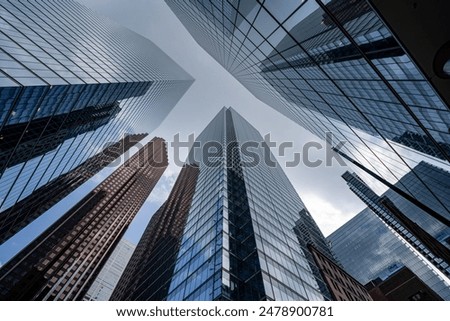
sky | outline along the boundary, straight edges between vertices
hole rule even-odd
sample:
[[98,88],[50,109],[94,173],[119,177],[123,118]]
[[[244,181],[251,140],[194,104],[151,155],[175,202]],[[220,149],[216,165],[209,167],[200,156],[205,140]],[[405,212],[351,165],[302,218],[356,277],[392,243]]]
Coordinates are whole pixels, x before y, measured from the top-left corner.
[[[293,158],[292,153],[301,151],[305,143],[320,140],[298,125],[257,99],[217,62],[198,45],[181,23],[168,7],[163,0],[135,0],[131,1],[113,0],[77,0],[85,5],[140,34],[151,40],[183,68],[194,77],[195,82],[156,131],[151,133],[151,137],[158,135],[171,142],[175,134],[179,133],[181,139],[186,139],[190,133],[197,135],[201,132],[223,106],[231,106],[236,110],[264,135],[270,133],[273,141],[282,142],[293,141],[294,147],[283,158],[274,153],[281,164]],[[325,235],[328,235],[364,208],[364,204],[349,190],[341,176],[347,168],[343,166],[308,168],[304,164],[297,167],[284,169],[286,173]],[[163,182],[156,189],[147,203],[162,203],[167,195],[180,169],[172,162],[164,176]],[[325,158],[323,150],[311,156],[311,160]],[[169,158],[172,151],[169,146]]]
[[[76,0],[88,7],[151,40],[195,79],[194,83],[160,126],[148,136],[148,140],[155,136],[163,137],[169,144],[169,167],[132,223],[124,237],[135,245],[139,240],[152,215],[166,199],[175,181],[180,169],[173,161],[173,151],[170,144],[178,133],[181,140],[186,140],[190,134],[198,135],[224,106],[232,107],[258,129],[263,136],[270,133],[272,142],[293,142],[294,148],[287,150],[284,157],[279,156],[276,150],[271,150],[281,165],[293,159],[293,152],[302,152],[302,148],[307,142],[322,142],[306,130],[257,99],[230,74],[196,43],[163,0]],[[332,167],[322,166],[310,168],[303,164],[290,168],[284,168],[286,174],[326,237],[362,210],[365,206],[348,188],[341,176],[349,168],[336,164]],[[107,168],[81,186],[67,198],[53,207],[38,219],[5,243],[0,249],[0,265],[8,260],[97,185],[115,169]],[[323,150],[311,153],[310,160],[325,159],[325,154]],[[184,160],[188,150],[183,150],[180,159]]]

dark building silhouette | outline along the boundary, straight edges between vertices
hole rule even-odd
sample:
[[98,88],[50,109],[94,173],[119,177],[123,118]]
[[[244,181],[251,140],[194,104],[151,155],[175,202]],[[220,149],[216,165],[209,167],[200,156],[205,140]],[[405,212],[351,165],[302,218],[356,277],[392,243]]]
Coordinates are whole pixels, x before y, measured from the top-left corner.
[[326,293],[327,297],[332,298],[332,294],[328,285],[323,277],[323,273],[321,272],[321,268],[318,264],[311,248],[318,249],[315,251],[321,251],[322,255],[326,255],[330,261],[335,261],[332,253],[326,242],[325,238],[311,215],[306,209],[302,209],[299,213],[301,218],[296,223],[293,230],[297,237],[298,241],[304,249],[308,249],[304,253],[308,260],[309,266],[313,273],[322,293]]
[[419,278],[410,270],[406,267],[402,267],[387,278],[383,280],[378,278],[365,285],[365,287],[374,301],[442,301],[442,299]]
[[[399,143],[403,145],[424,153],[444,160],[446,159],[442,155],[441,151],[433,145],[428,137],[424,135],[422,135],[412,132],[407,131],[401,135],[393,138],[392,141]],[[450,144],[443,143],[439,143],[441,149],[446,151],[446,153],[450,155]]]
[[117,285],[110,300],[144,300],[159,301],[167,298],[170,283],[174,270],[183,233],[199,173],[199,167],[192,165],[185,165],[182,169],[172,190],[167,200],[153,216]]
[[138,134],[136,135],[128,135],[121,140],[107,147],[72,170],[59,176],[46,184],[37,189],[31,194],[18,202],[13,206],[0,213],[0,244],[1,244],[34,220],[85,182],[107,166],[141,140],[148,134]]
[[66,213],[30,244],[0,269],[0,299],[5,300],[81,300],[84,296],[110,254],[162,175],[167,166],[167,153],[164,139],[154,138]]

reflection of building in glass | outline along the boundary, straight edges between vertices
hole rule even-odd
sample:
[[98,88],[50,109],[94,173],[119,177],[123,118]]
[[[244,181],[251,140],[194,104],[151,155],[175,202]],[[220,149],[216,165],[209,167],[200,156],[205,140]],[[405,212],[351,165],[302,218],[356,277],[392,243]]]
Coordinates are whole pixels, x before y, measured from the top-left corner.
[[[333,251],[346,270],[360,282],[365,284],[378,278],[386,279],[385,271],[390,267],[405,266],[442,298],[446,300],[450,299],[450,281],[448,277],[450,270],[448,262],[450,227],[432,217],[411,202],[407,201],[391,189],[386,192],[380,197],[372,191],[354,174],[347,173],[343,175],[350,187],[369,207],[360,213],[328,237],[332,245]],[[441,169],[421,161],[415,168],[415,173],[406,174],[397,185],[402,188],[408,187],[413,194],[424,204],[436,211],[445,206],[449,206],[448,197],[445,204],[437,202],[432,193],[446,193],[450,187],[449,173]],[[422,189],[422,178],[432,190]]]
[[[307,243],[322,245],[329,254],[323,236],[310,216],[306,212],[305,206],[279,165],[271,166],[267,162],[267,155],[274,159],[259,132],[231,108],[223,108],[197,138],[197,146],[190,151],[186,166],[195,166],[183,169],[173,191],[164,205],[155,215],[140,244],[155,242],[152,231],[161,238],[153,247],[154,253],[143,250],[132,258],[123,279],[125,286],[119,285],[116,291],[119,295],[125,290],[129,291],[123,298],[142,300],[148,299],[185,300],[317,300],[330,299],[329,293],[320,286],[318,276],[311,268],[315,265],[312,256],[304,254],[309,251]],[[163,267],[174,271],[168,276],[156,272]],[[294,226],[302,226],[315,230],[307,233],[300,229],[294,233]],[[164,253],[174,247],[177,254],[174,262],[171,255]],[[142,269],[136,268],[137,281],[132,271],[138,264]],[[243,147],[249,143],[253,145],[249,151]],[[132,280],[127,289],[127,280]],[[177,212],[177,206],[182,206],[181,210]],[[166,246],[161,242],[167,238]]]
[[[446,146],[450,143],[449,125],[450,121],[449,108],[396,40],[392,33],[380,17],[365,0],[354,0],[260,1],[187,1],[165,0],[200,45],[216,59],[258,98],[323,139],[326,132],[332,132],[338,140],[347,141],[340,151],[360,166],[359,173],[364,178],[374,173],[387,185],[394,184],[402,177],[412,171],[421,160],[428,160],[448,169],[448,164],[440,160],[450,160]],[[407,132],[423,137],[421,146],[403,142],[397,139]],[[443,194],[431,193],[436,202],[442,202]],[[449,207],[440,208],[442,216],[449,214]],[[424,179],[423,188],[431,190]],[[412,148],[422,152],[417,154]]]
[[127,133],[150,132],[157,127],[192,83],[191,77],[149,40],[101,16],[72,0],[62,1],[36,1],[30,2],[2,1],[0,5],[1,44],[0,53],[0,212],[3,212],[59,176],[70,171],[100,151],[107,142],[117,142]]
[[[346,172],[343,176],[352,191],[365,202],[372,211],[388,226],[412,247],[423,255],[427,260],[448,277],[450,276],[450,250],[437,240],[423,228],[420,225],[427,226],[433,223],[434,219],[422,212],[412,216],[422,215],[423,217],[418,220],[419,225],[412,219],[409,218],[407,214],[398,208],[396,204],[389,197],[385,195],[381,197],[374,193],[357,175]],[[450,234],[450,229],[443,224],[438,231],[442,230]],[[408,185],[414,189],[414,181],[410,181]],[[414,213],[420,211],[420,209],[410,208]],[[401,179],[403,182],[409,179],[408,175]],[[404,201],[400,198],[399,202],[401,206]],[[432,230],[436,236],[437,231]]]
[[[441,152],[433,145],[428,137],[411,132],[406,132],[401,135],[393,138],[392,137],[392,141],[399,143],[403,145],[432,156],[443,159]],[[448,154],[450,154],[450,144],[439,143],[442,149]]]
[[68,172],[59,176],[46,184],[33,191],[34,192],[22,199],[13,206],[0,213],[0,244],[4,242],[27,225],[33,221],[50,208],[107,166],[146,136],[148,134],[138,134],[136,135],[129,135],[120,140],[120,141],[109,146]]
[[375,279],[380,278],[383,280],[388,277],[386,270],[391,266],[405,266],[413,272],[421,280],[444,300],[450,300],[450,284],[448,278],[442,275],[437,274],[428,261],[419,256],[404,242],[387,227],[370,209],[366,208],[336,231],[327,238],[336,257],[347,272],[362,284],[366,284]]
[[90,301],[108,301],[112,293],[136,247],[135,245],[124,239],[122,239],[115,248],[86,294],[83,300]]
[[0,141],[0,168],[5,169],[46,153],[56,148],[67,139],[76,137],[76,136],[96,129],[106,124],[120,112],[119,102],[103,106],[94,106],[81,109],[64,114],[53,116],[50,121],[50,117],[44,117],[33,120],[27,123],[22,123],[3,126],[0,134],[2,138]]
[[140,209],[160,178],[167,166],[167,153],[164,139],[154,138],[66,213],[0,269],[0,298],[4,300],[82,300],[102,267],[134,217]]

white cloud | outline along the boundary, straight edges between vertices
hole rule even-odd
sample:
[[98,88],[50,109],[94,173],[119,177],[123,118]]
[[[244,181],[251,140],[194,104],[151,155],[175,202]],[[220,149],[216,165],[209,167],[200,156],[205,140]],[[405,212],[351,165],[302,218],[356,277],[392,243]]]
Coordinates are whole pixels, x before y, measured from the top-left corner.
[[301,196],[306,206],[318,225],[325,236],[327,236],[333,232],[354,216],[354,213],[345,211],[341,209],[336,207],[331,203],[326,200],[315,194],[306,194]]
[[157,184],[149,197],[146,201],[148,203],[162,204],[167,199],[179,173],[179,168],[173,166],[169,166],[166,170]]

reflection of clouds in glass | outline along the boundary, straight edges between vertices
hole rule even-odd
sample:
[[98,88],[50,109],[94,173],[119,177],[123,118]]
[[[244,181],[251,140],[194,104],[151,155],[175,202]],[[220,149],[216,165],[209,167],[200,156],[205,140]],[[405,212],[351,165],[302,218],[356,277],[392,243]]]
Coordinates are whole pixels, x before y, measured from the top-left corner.
[[450,300],[450,287],[443,283],[443,279],[437,273],[433,271],[431,266],[427,263],[402,241],[369,209],[365,209],[342,227],[328,237],[327,239],[331,242],[333,250],[339,260],[347,271],[361,283],[364,284],[378,277],[386,277],[388,268],[394,264],[406,266],[437,293],[446,300]]

